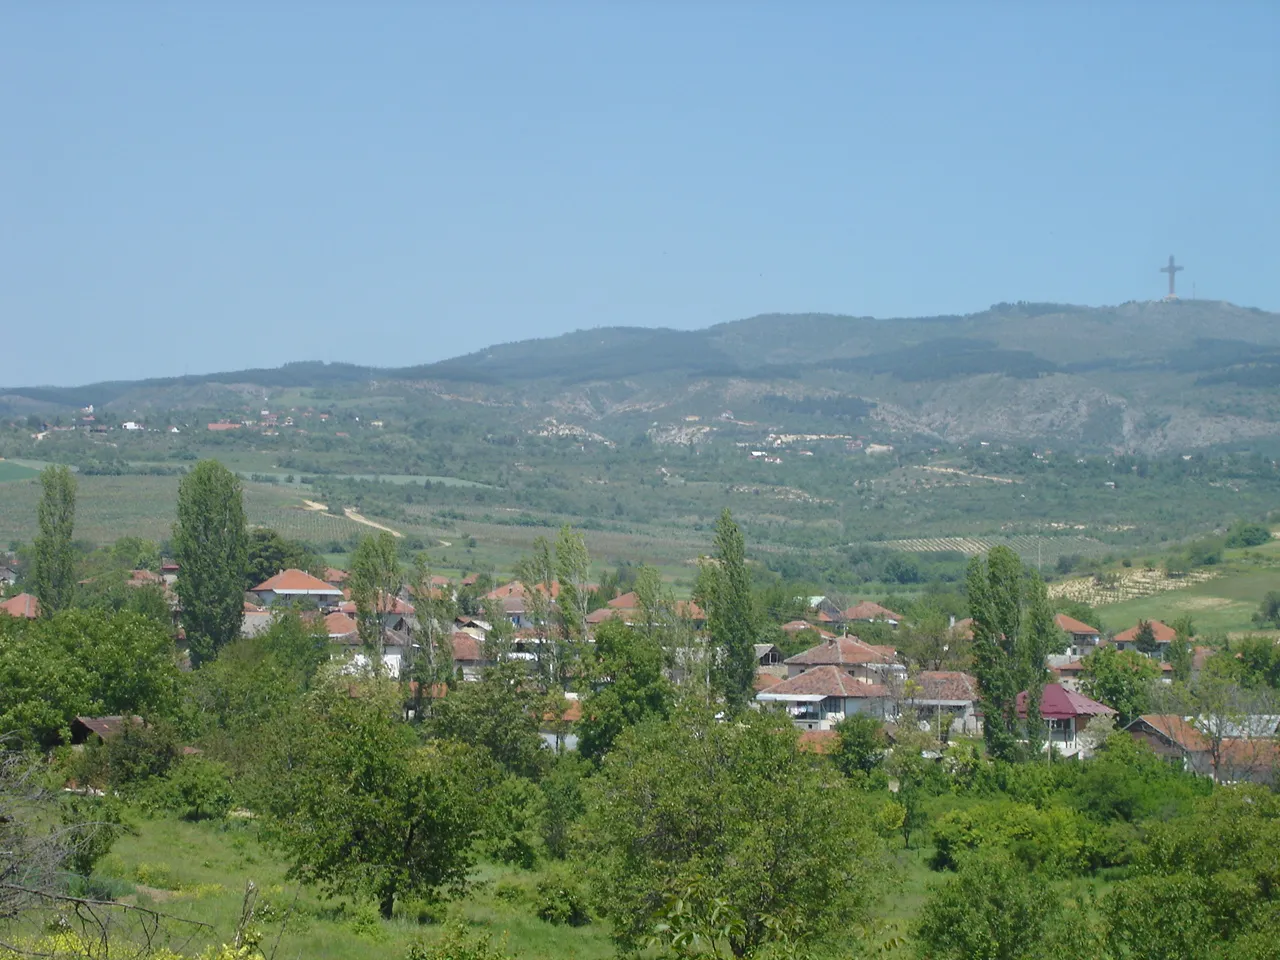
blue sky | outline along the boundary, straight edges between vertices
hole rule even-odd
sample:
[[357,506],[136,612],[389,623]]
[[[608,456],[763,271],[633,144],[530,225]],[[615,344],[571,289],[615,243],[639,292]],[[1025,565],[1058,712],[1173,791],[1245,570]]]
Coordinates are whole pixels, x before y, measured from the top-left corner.
[[1280,310],[1280,57],[1280,3],[758,2],[700,0],[574,3],[79,2],[5,4],[0,19],[0,328],[1,382],[66,384],[325,359],[384,365],[426,362],[504,341],[608,324],[698,327],[761,313],[817,311],[886,317],[976,311],[996,301],[1025,299],[1100,304],[1161,296],[1160,266],[1171,252],[1187,265],[1180,290]]

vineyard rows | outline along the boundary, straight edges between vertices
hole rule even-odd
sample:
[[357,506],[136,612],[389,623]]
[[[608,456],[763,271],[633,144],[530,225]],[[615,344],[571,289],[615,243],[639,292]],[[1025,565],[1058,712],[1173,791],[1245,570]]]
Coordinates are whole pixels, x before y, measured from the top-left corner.
[[1203,571],[1190,572],[1179,577],[1169,577],[1159,570],[1145,569],[1141,570],[1127,570],[1102,578],[1087,577],[1073,579],[1050,585],[1048,594],[1055,599],[1065,599],[1083,602],[1096,607],[1137,599],[1168,591],[1183,589],[1215,578],[1215,573]]
[[1096,556],[1108,551],[1107,545],[1092,538],[1081,536],[1057,537],[1043,537],[1028,535],[1009,537],[956,537],[922,538],[885,541],[880,545],[896,550],[915,553],[956,552],[969,556],[985,553],[996,546],[1007,546],[1026,560],[1050,563],[1065,555]]

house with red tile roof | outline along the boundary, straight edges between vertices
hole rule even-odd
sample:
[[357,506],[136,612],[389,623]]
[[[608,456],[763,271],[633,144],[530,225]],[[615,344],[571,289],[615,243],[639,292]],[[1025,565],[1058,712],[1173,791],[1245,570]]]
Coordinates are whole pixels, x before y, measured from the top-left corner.
[[1054,616],[1055,623],[1069,638],[1068,656],[1073,659],[1078,659],[1091,653],[1101,642],[1101,633],[1097,628],[1084,623],[1065,614],[1060,613]]
[[28,619],[37,619],[40,615],[40,607],[39,600],[33,595],[26,593],[21,593],[0,603],[0,614],[5,614],[10,616]]
[[757,693],[756,700],[758,704],[778,706],[785,709],[794,724],[804,730],[829,730],[846,717],[856,714],[866,714],[882,719],[893,719],[889,688],[885,684],[856,679],[845,670],[832,664],[815,667],[770,686]]
[[341,601],[343,595],[340,589],[304,571],[292,568],[279,573],[253,588],[250,592],[256,594],[263,605],[269,607],[278,599],[289,599],[314,598],[323,605],[333,604]]
[[843,611],[843,619],[849,622],[884,623],[895,627],[905,619],[902,615],[871,601],[863,601]]
[[358,625],[355,619],[345,612],[336,611],[327,615],[324,620],[326,633],[331,641],[343,644],[359,644]]
[[[1150,623],[1156,644],[1156,650],[1149,655],[1166,661],[1170,644],[1175,640],[1177,635],[1174,629],[1161,621],[1151,620]],[[1137,650],[1137,637],[1142,628],[1142,621],[1134,626],[1115,635],[1111,642],[1120,650]]]
[[[1223,782],[1252,782],[1275,786],[1280,772],[1280,744],[1272,735],[1251,736],[1248,729],[1230,731],[1241,735],[1226,738],[1220,735],[1226,728],[1209,718],[1196,718],[1173,715],[1141,715],[1124,728],[1134,738],[1146,744],[1159,755],[1180,763],[1185,770]],[[1207,734],[1222,726],[1212,738]]]
[[818,667],[834,666],[854,677],[867,682],[880,682],[890,677],[904,675],[906,669],[898,662],[895,647],[868,644],[852,634],[825,641],[785,660],[789,677],[793,678]]

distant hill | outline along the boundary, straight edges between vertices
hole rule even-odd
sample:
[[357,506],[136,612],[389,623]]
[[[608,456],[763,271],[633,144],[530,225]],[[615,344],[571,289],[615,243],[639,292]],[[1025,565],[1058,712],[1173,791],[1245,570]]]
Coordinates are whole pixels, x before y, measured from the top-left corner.
[[656,328],[604,328],[506,344],[433,364],[379,368],[315,361],[209,375],[106,382],[72,388],[0,387],[0,408],[14,414],[90,405],[120,412],[161,408],[218,408],[261,389],[401,391],[409,384],[433,395],[511,404],[528,421],[570,414],[594,433],[608,435],[612,421],[632,428],[678,417],[731,415],[739,419],[846,429],[850,420],[865,420],[890,436],[951,441],[998,439],[1156,452],[1280,439],[1280,315],[1215,301],[1156,301],[1095,308],[1056,304],[1000,304],[972,315],[883,319],[814,314],[764,315],[690,332]]

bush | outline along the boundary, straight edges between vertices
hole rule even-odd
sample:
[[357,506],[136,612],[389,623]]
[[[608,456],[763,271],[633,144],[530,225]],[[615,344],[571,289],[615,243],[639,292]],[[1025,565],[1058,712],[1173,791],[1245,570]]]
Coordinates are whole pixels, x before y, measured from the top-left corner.
[[234,801],[231,782],[225,764],[194,755],[185,758],[173,767],[165,778],[155,783],[149,792],[149,797],[155,805],[178,812],[184,819],[197,820],[209,818],[220,819],[228,813]]
[[1242,520],[1236,522],[1228,531],[1226,539],[1226,547],[1241,548],[1259,546],[1268,542],[1272,539],[1270,529],[1264,525],[1256,523],[1250,523]]
[[435,943],[417,941],[411,944],[405,956],[405,960],[514,960],[504,950],[491,946],[491,938],[487,936],[470,937],[462,921],[456,921],[447,927],[441,939]]
[[585,896],[576,882],[564,870],[558,870],[538,880],[533,899],[534,913],[548,923],[578,927],[590,923],[590,915]]
[[935,869],[959,869],[967,857],[976,854],[997,854],[1009,857],[1027,871],[1040,870],[1051,875],[1061,875],[1078,872],[1090,866],[1095,848],[1094,828],[1084,817],[1067,807],[1056,804],[1039,809],[1029,804],[999,800],[978,804],[968,809],[954,810],[937,819],[933,829],[935,853],[930,865]]

